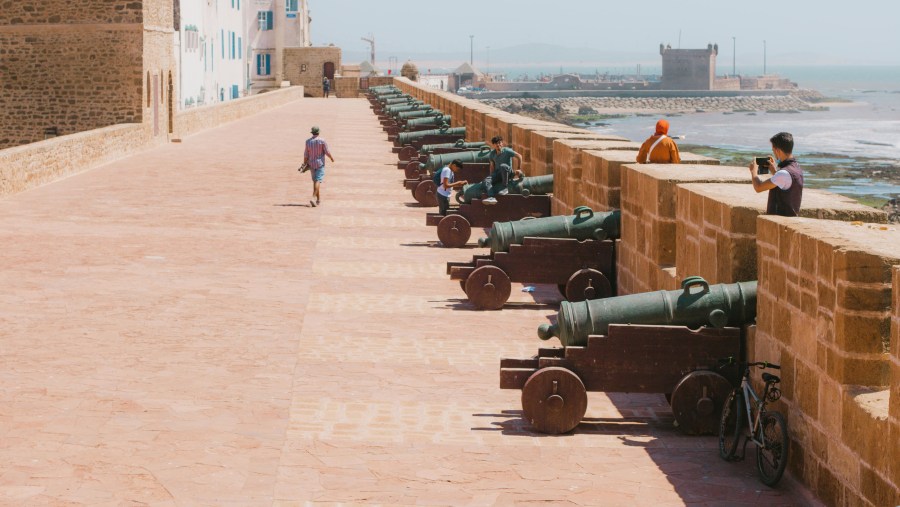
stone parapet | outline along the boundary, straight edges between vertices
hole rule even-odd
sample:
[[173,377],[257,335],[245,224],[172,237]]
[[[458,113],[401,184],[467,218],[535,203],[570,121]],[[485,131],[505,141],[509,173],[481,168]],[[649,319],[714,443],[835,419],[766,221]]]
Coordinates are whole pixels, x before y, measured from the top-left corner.
[[175,118],[175,137],[186,137],[192,134],[252,115],[300,99],[304,98],[304,86],[293,86],[288,88],[278,89],[261,94],[244,97],[221,103],[189,109],[178,113]]
[[337,98],[358,98],[360,90],[360,78],[356,77],[336,77],[333,81],[332,85],[334,94]]
[[[665,289],[665,283],[677,282],[675,271],[676,233],[676,186],[685,183],[743,183],[747,186],[748,192],[752,192],[745,167],[692,164],[635,164],[622,165],[621,176],[622,243],[618,255],[618,288],[620,295]],[[677,273],[677,277],[682,278],[692,273]]]
[[634,150],[639,148],[639,144],[624,140],[611,140],[577,139],[568,138],[553,140],[552,145],[553,153],[552,157],[554,180],[553,214],[571,214],[577,206],[588,206],[595,210],[600,210],[599,203],[590,191],[585,191],[586,185],[589,189],[595,187],[587,177],[593,174],[585,168],[584,162],[586,150],[591,150],[596,153],[606,151]]
[[[676,188],[676,246],[675,265],[678,274],[703,276],[709,283],[730,283],[757,279],[756,218],[765,214],[768,194],[755,192],[745,184],[682,184]],[[821,190],[804,189],[801,217],[880,223],[887,222],[887,215],[882,211],[858,203],[853,199]]]
[[[563,132],[571,134],[593,134],[588,130],[524,117],[520,117],[524,121],[512,125],[510,129],[511,135],[509,143],[512,148],[523,156],[523,170],[530,175],[534,175],[532,159],[533,159],[531,145],[532,141],[531,134],[536,131],[553,132]],[[541,166],[546,170],[546,163]]]
[[574,132],[560,131],[555,130],[535,130],[530,132],[530,150],[531,166],[529,175],[554,174],[555,169],[553,160],[554,150],[554,141],[561,139],[599,141],[616,141],[629,142],[623,137],[587,132]]
[[[22,146],[0,150],[0,197],[12,195],[133,154],[154,145],[150,125],[136,124],[121,124],[41,141]],[[157,143],[165,141],[165,137],[157,139]]]
[[888,225],[763,216],[757,218],[759,281],[756,333],[747,348],[750,360],[769,360],[781,363],[782,399],[775,406],[788,415],[792,443],[789,470],[828,505],[896,505],[900,503],[899,432],[896,415],[889,415],[900,381],[897,366],[896,342],[898,305],[900,250],[900,231]]

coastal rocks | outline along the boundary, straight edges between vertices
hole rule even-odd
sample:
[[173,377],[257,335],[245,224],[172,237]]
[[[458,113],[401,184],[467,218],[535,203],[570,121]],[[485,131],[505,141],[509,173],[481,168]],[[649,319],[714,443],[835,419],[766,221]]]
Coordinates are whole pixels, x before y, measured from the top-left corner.
[[584,115],[583,111],[594,110],[598,115],[619,114],[683,114],[703,112],[749,113],[753,112],[786,113],[795,113],[800,111],[823,110],[823,106],[813,106],[809,102],[822,101],[822,96],[818,92],[805,90],[785,96],[688,97],[583,97],[561,98],[518,98],[484,99],[480,101],[508,112],[528,114],[529,111],[540,111],[543,116],[552,116],[558,121],[566,122],[568,116],[579,114]]

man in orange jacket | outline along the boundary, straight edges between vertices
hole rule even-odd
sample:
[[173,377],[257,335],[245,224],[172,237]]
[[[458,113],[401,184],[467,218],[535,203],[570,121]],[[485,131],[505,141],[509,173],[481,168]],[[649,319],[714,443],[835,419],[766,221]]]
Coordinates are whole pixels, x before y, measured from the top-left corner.
[[672,163],[676,164],[680,163],[680,158],[677,146],[674,140],[667,136],[669,125],[667,120],[662,119],[657,122],[656,127],[655,134],[647,139],[642,145],[636,158],[637,163]]

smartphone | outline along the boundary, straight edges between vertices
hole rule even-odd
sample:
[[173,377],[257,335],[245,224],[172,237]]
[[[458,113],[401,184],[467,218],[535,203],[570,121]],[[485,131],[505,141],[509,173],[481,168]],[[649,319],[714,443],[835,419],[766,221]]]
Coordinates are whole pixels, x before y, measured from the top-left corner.
[[760,175],[769,174],[768,164],[769,166],[769,157],[755,157],[755,161],[758,166],[758,171],[756,172]]

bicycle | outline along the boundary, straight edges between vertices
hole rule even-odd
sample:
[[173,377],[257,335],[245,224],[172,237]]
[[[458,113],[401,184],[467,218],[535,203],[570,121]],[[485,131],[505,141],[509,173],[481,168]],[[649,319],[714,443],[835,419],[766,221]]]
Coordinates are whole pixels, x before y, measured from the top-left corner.
[[[753,362],[751,363],[737,363],[742,373],[741,385],[730,393],[722,410],[719,429],[719,454],[725,461],[739,461],[744,459],[747,444],[752,441],[757,447],[757,465],[761,482],[773,488],[782,477],[787,463],[789,447],[787,424],[782,414],[776,411],[766,411],[767,403],[777,401],[781,396],[781,391],[777,386],[780,382],[780,378],[767,372],[762,372],[762,379],[765,383],[765,389],[761,398],[750,384],[750,371],[752,367],[780,369],[779,365],[766,362]],[[734,357],[720,360],[721,368],[735,363]],[[743,435],[744,441],[741,456],[736,456],[737,446]],[[744,433],[744,422],[753,422],[749,426],[749,434]]]

